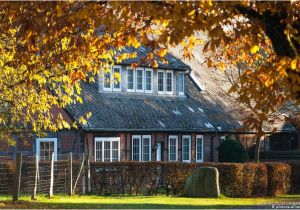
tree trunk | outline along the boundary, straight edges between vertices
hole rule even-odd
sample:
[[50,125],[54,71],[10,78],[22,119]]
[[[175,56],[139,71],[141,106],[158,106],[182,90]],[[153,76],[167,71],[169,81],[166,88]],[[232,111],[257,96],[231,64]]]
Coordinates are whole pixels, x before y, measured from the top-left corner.
[[255,153],[255,157],[254,161],[257,163],[259,163],[260,159],[260,153],[259,155],[260,151],[260,144],[261,140],[260,142],[261,134],[258,133],[256,136],[256,140]]

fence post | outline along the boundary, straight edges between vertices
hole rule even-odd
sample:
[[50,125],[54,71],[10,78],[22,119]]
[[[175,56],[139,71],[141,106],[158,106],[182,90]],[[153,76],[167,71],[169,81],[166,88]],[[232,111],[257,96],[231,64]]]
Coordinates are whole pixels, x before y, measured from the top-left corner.
[[84,166],[85,160],[85,156],[83,155],[81,155],[82,159],[81,157],[81,162],[77,177],[76,178],[73,188],[73,194],[75,194],[75,192],[78,182],[80,178],[81,176],[82,178],[82,173]]
[[90,193],[91,192],[90,179],[90,164],[88,155],[86,153],[86,157],[85,172],[85,176],[86,180],[85,183],[86,187],[85,185],[86,192]]
[[34,157],[35,163],[35,179],[33,193],[31,198],[32,200],[36,200],[38,198],[36,197],[37,191],[37,187],[39,176],[39,163],[38,156],[37,153]]
[[22,155],[21,153],[17,153],[16,160],[16,170],[14,179],[13,192],[13,201],[18,201],[20,190],[21,178],[22,162]]
[[51,156],[51,172],[50,183],[49,194],[49,198],[52,198],[53,196],[53,192],[54,176],[54,153],[52,153]]
[[68,179],[70,183],[70,190],[69,195],[72,195],[73,193],[73,184],[72,169],[72,152],[70,152],[69,159],[69,168],[68,172],[69,171],[68,175]]

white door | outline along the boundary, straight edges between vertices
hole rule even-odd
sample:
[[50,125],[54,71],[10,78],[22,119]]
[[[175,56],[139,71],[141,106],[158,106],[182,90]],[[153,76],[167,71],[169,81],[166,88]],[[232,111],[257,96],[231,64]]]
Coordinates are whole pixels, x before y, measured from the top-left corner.
[[157,161],[161,161],[161,152],[162,154],[161,147],[161,143],[157,143],[156,157],[156,158]]

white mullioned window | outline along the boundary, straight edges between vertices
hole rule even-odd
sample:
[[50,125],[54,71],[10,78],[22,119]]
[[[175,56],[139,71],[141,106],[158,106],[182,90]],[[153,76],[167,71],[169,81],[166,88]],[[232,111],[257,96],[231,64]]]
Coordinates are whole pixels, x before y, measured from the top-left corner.
[[120,138],[118,137],[96,137],[95,140],[95,161],[108,162],[115,162],[120,161]]
[[57,138],[37,138],[36,141],[36,153],[40,161],[41,160],[50,160],[51,158],[52,153],[54,153],[54,159],[57,160]]
[[152,87],[153,73],[152,69],[148,68],[146,68],[145,71],[145,92],[152,93]]
[[166,71],[166,83],[165,81],[166,87],[166,94],[173,94],[173,71]]
[[134,92],[135,90],[135,70],[134,70],[131,68],[127,68],[127,91],[130,92]]
[[144,92],[144,69],[142,68],[137,68],[136,71],[136,92]]
[[178,94],[180,95],[184,95],[184,74],[183,72],[179,72],[178,75]]
[[158,87],[158,93],[164,93],[165,91],[165,71],[159,70],[158,70],[157,75],[158,81],[158,85],[157,83]]
[[204,146],[203,135],[197,135],[196,138],[196,162],[203,162],[204,152],[203,154],[204,148]]
[[185,162],[191,162],[191,136],[189,135],[183,135],[182,138],[182,161]]
[[121,91],[121,66],[114,66],[104,73],[103,84],[103,90],[112,91]]
[[151,161],[151,135],[133,135],[132,138],[132,161]]
[[168,145],[169,157],[169,161],[178,161],[178,136],[174,135],[170,135],[169,138]]

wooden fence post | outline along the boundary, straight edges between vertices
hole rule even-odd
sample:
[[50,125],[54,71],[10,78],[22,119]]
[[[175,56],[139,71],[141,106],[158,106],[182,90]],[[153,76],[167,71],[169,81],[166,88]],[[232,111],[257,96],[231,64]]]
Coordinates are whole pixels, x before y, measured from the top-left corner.
[[52,198],[53,196],[53,192],[54,176],[54,153],[52,153],[51,156],[51,172],[50,183],[49,194],[49,198]]
[[86,180],[85,183],[86,187],[85,185],[86,192],[90,193],[91,192],[90,179],[90,164],[88,155],[86,153],[86,157],[85,172],[85,176]]
[[69,159],[69,168],[68,172],[69,171],[68,175],[68,179],[70,183],[70,190],[69,195],[72,195],[73,193],[73,183],[72,168],[72,152],[70,152]]
[[82,174],[84,166],[85,161],[85,157],[86,156],[82,155],[80,167],[79,171],[74,184],[73,190],[73,194],[75,194],[75,189],[76,191],[77,184]]
[[39,178],[39,163],[38,156],[37,153],[34,157],[35,163],[35,179],[33,193],[31,198],[32,200],[36,200],[38,198],[36,197],[37,191],[37,186]]
[[13,192],[13,201],[18,201],[20,190],[21,178],[22,162],[22,155],[21,153],[17,153],[16,160],[16,170],[14,179]]

